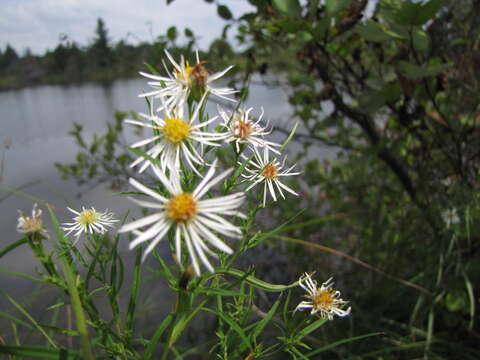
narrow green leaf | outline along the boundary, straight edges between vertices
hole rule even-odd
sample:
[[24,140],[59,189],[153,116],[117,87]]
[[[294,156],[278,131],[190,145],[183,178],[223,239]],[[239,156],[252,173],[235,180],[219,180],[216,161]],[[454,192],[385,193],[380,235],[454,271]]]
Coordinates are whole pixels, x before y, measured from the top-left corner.
[[42,279],[20,272],[1,269],[0,268],[0,273],[1,273],[14,276],[25,279],[41,283],[45,283],[46,281]]
[[280,295],[279,297],[272,307],[270,309],[264,318],[260,320],[256,326],[255,327],[251,335],[252,338],[255,343],[257,337],[261,334],[266,325],[270,322],[278,307],[280,303],[281,297]]
[[56,333],[71,336],[77,336],[81,335],[78,333],[78,331],[60,328],[56,326],[51,325],[39,324],[40,326],[46,330],[52,331]]
[[170,324],[174,318],[175,316],[174,314],[170,313],[160,324],[149,343],[147,347],[144,355],[144,359],[149,360],[152,356],[154,351],[163,333]]
[[148,63],[144,63],[144,64],[147,68],[150,73],[154,75],[160,75],[159,71],[153,66]]
[[378,336],[384,334],[381,332],[374,332],[376,333],[371,333],[363,335],[348,338],[337,341],[316,349],[306,355],[309,358],[322,352],[333,348],[340,345],[351,342],[374,336]]
[[475,315],[475,302],[476,302],[474,294],[473,286],[466,273],[464,273],[465,285],[466,287],[469,300],[470,307],[469,308],[470,317],[469,328],[473,330]]
[[299,331],[296,337],[299,340],[314,331],[320,327],[328,321],[328,319],[324,318],[319,318],[319,319],[315,321],[301,330],[302,331]]
[[296,132],[297,128],[298,128],[299,122],[297,122],[292,129],[290,133],[287,138],[281,146],[280,151],[284,150],[285,148],[291,140]]
[[[298,286],[298,281],[288,285],[283,285],[271,284],[264,281],[258,279],[251,275],[245,277],[245,281],[246,281],[253,286],[260,289],[272,292],[279,292]],[[236,277],[244,277],[245,273],[239,270],[235,269],[217,268],[215,273],[227,274]]]
[[67,304],[64,302],[60,302],[58,303],[48,307],[47,310],[51,310],[56,309],[65,305]]
[[11,321],[27,328],[31,330],[33,330],[33,327],[28,323],[22,320],[21,320],[10,314],[5,312],[0,312],[0,317],[2,317]]
[[27,357],[37,359],[47,359],[58,360],[62,359],[69,360],[80,359],[78,352],[74,350],[58,349],[54,349],[45,347],[35,346],[20,346],[4,345],[0,345],[0,353],[18,356],[21,357]]
[[32,324],[46,339],[54,348],[58,348],[57,344],[52,339],[35,320],[23,307],[12,298],[6,294],[6,298],[24,315]]
[[126,318],[126,323],[125,328],[128,333],[133,334],[134,326],[134,321],[136,304],[138,296],[139,289],[141,281],[141,265],[142,249],[137,247],[136,251],[136,255],[134,269],[133,279],[131,292]]
[[28,237],[26,236],[22,238],[7,246],[2,250],[0,252],[0,258],[1,258],[5,255],[11,251],[15,249],[21,245],[28,242]]
[[202,310],[215,314],[218,316],[223,320],[230,325],[231,329],[232,329],[239,335],[241,339],[243,344],[247,346],[250,350],[251,351],[253,351],[253,347],[250,341],[243,330],[231,317],[224,313],[211,309],[207,308],[203,308]]
[[224,297],[235,297],[239,298],[247,296],[238,291],[228,290],[223,289],[219,288],[212,288],[200,287],[195,290],[201,293],[208,295],[208,296],[213,295],[218,295]]

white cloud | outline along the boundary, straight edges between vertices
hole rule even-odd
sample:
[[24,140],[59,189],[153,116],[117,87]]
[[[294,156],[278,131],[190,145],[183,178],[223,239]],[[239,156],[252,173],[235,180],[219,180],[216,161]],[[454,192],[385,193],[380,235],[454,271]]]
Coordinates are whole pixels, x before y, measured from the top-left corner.
[[[28,47],[35,53],[42,54],[47,48],[52,49],[58,44],[60,34],[66,34],[72,40],[85,46],[93,37],[98,16],[104,19],[111,38],[114,42],[127,37],[128,33],[135,34],[128,39],[133,42],[140,40],[149,41],[154,37],[164,33],[169,26],[175,25],[182,31],[186,26],[194,31],[196,35],[200,37],[200,45],[205,48],[215,37],[219,35],[225,23],[219,18],[216,12],[216,6],[201,0],[176,0],[167,7],[166,0],[13,0],[1,0],[0,23],[0,49],[4,48],[8,42],[18,51],[22,51]],[[222,3],[226,4],[236,16],[252,9],[246,0],[223,0]]]

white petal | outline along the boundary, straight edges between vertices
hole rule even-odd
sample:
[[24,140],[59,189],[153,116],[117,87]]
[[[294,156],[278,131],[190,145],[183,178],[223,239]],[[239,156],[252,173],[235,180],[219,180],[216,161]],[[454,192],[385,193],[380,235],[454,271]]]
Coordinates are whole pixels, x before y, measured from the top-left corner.
[[150,215],[132,222],[124,225],[117,232],[122,233],[134,230],[134,229],[138,229],[145,226],[153,223],[162,219],[163,215],[164,214],[156,213],[151,215]]

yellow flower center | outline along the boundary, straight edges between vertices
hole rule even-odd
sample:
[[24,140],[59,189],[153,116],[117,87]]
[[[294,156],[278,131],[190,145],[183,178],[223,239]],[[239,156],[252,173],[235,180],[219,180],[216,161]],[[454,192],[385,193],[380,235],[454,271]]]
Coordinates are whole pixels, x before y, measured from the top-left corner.
[[185,73],[179,71],[175,69],[176,75],[177,78],[190,82],[191,74],[194,69],[194,67],[190,66],[188,62],[187,61],[185,68]]
[[166,138],[172,143],[176,144],[186,139],[190,132],[190,124],[181,119],[176,117],[175,117],[165,119],[165,124],[161,130],[162,130]]
[[208,75],[207,71],[203,65],[205,62],[201,62],[197,63],[193,66],[190,66],[188,62],[185,64],[185,68],[183,72],[179,72],[178,70],[175,70],[177,80],[178,79],[183,80],[187,82],[189,86],[194,86],[199,88],[203,88],[207,81]]
[[197,202],[195,201],[190,193],[183,193],[173,197],[166,205],[166,212],[168,216],[172,219],[177,222],[186,222],[192,218],[197,212]]
[[272,179],[276,177],[277,173],[277,167],[273,164],[268,164],[267,167],[266,165],[262,171],[262,174],[265,178]]
[[78,218],[78,223],[86,227],[96,222],[98,218],[98,214],[95,210],[89,209],[81,212]]
[[334,298],[334,290],[330,288],[329,288],[322,291],[317,292],[312,300],[315,308],[319,308],[327,310],[332,308],[335,299]]
[[235,122],[234,129],[234,136],[243,140],[248,138],[251,134],[253,130],[252,127],[252,123],[241,120],[239,120]]

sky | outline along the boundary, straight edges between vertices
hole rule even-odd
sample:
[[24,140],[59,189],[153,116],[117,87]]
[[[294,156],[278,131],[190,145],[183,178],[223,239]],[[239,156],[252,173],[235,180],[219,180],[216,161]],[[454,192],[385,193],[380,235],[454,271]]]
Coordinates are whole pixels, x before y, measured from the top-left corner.
[[[58,44],[61,35],[65,34],[70,39],[81,45],[86,45],[93,39],[97,18],[101,17],[105,22],[110,38],[114,43],[123,38],[132,43],[143,41],[149,42],[158,35],[164,34],[167,28],[175,24],[180,31],[187,27],[194,31],[196,36],[200,37],[199,42],[201,48],[206,48],[212,40],[219,36],[225,23],[217,14],[216,5],[208,3],[202,0],[174,0],[170,5],[166,6],[166,0],[0,0],[0,49],[4,50],[8,42],[14,49],[21,54],[28,48],[35,54],[43,54],[46,50],[55,48]],[[228,6],[232,13],[236,16],[252,9],[247,0],[222,0],[218,2]]]

